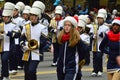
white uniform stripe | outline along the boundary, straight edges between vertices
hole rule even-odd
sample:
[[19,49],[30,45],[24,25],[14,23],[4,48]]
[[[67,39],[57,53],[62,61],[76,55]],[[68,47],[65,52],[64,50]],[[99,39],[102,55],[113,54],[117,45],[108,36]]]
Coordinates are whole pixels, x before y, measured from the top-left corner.
[[65,63],[66,53],[67,41],[65,44],[64,56],[63,65],[63,73],[65,73]]
[[76,72],[74,76],[73,80],[76,80],[76,78],[78,71],[79,67],[78,62],[79,64],[79,55],[77,51],[77,46],[76,48],[76,52],[75,56],[76,68]]
[[77,73],[75,73],[74,76],[73,80],[76,80]]
[[75,59],[76,65],[76,73],[78,73],[78,72],[79,66],[78,68],[79,64],[78,66],[79,60],[79,55],[77,51],[77,47],[76,49]]

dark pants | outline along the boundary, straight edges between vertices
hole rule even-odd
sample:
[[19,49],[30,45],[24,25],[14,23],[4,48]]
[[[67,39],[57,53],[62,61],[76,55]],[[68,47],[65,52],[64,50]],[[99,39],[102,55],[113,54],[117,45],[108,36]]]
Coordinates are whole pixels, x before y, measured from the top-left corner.
[[23,53],[22,49],[20,45],[18,45],[16,46],[17,50],[16,51],[18,60],[18,64],[16,65],[23,67],[23,60],[22,62]]
[[76,80],[76,78],[77,74],[73,73],[65,73],[67,74],[61,73],[57,73],[57,76],[58,80]]
[[16,53],[17,49],[16,51],[16,46],[14,45],[13,44],[10,56],[9,65],[9,70],[17,70],[18,58],[17,59],[18,55],[17,57],[18,53]]
[[9,75],[9,64],[8,64],[10,52],[6,51],[2,53],[1,56],[2,62],[1,60],[2,64],[1,71],[1,76],[4,77],[8,77]]
[[44,61],[44,52],[41,51],[40,54],[42,54],[40,57],[40,61]]
[[82,74],[81,70],[80,68],[77,74],[77,76],[75,80],[81,80]]
[[37,74],[36,76],[37,67],[39,63],[39,61],[33,61],[31,60],[27,62],[24,62],[24,68],[25,78],[24,76],[25,79],[23,80],[37,80]]
[[59,52],[59,48],[58,43],[53,43],[54,52],[53,50],[54,54],[53,52],[53,63],[56,63],[58,58]]
[[89,49],[89,50],[86,51],[85,61],[85,65],[89,65],[90,64],[90,47],[91,46],[87,45],[87,49]]
[[10,55],[10,70],[17,70],[17,66],[23,66],[22,57],[23,53],[20,46],[18,45],[14,45],[12,49],[12,51]]
[[102,61],[103,57],[103,53],[99,52],[93,52],[93,72],[98,73],[99,71],[103,72],[103,65]]

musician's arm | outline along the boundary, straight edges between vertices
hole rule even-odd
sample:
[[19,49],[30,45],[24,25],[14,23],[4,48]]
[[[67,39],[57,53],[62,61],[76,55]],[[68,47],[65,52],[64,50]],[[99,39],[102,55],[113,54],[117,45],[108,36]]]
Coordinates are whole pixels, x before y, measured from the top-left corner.
[[101,51],[102,52],[107,54],[108,53],[108,49],[107,45],[108,41],[108,36],[106,34],[105,36],[100,44],[99,48]]

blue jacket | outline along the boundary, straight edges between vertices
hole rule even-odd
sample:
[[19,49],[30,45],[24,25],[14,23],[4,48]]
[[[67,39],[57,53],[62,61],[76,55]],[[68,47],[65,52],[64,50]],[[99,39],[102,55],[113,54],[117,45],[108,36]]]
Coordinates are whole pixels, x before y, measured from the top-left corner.
[[99,48],[103,53],[107,53],[109,55],[107,65],[107,69],[114,69],[119,68],[120,70],[120,66],[117,65],[116,57],[119,55],[120,55],[119,46],[120,46],[120,42],[118,41],[119,42],[114,42],[110,40],[109,39],[107,34],[102,41]]
[[89,49],[87,47],[81,39],[75,47],[70,47],[68,46],[69,42],[66,42],[59,45],[59,56],[57,66],[57,72],[60,73],[77,73],[79,69],[78,63],[83,59],[85,59],[86,53],[86,51]]

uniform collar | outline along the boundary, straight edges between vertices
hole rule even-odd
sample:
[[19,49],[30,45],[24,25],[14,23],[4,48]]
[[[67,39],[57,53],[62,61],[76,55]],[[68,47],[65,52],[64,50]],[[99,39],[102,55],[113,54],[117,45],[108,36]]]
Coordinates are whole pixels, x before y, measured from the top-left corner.
[[39,22],[39,21],[35,23],[32,23],[31,21],[31,25],[34,26],[38,24]]
[[12,21],[10,20],[9,22],[5,22],[5,24],[8,24]]

